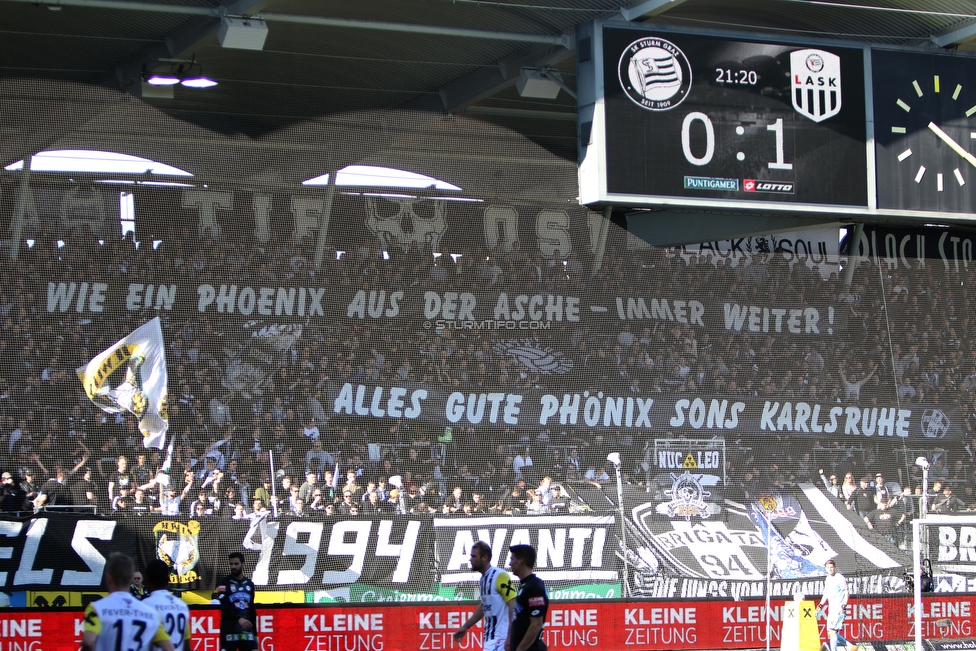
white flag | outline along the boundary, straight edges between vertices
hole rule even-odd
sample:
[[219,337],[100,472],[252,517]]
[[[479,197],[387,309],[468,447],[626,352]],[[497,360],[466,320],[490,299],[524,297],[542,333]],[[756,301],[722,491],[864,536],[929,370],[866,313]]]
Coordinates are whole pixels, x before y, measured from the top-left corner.
[[167,378],[164,344],[159,317],[157,317],[135,330],[129,335],[95,357],[85,367],[78,369],[78,374],[84,386],[86,393],[96,406],[109,413],[129,412],[139,417],[139,428],[143,435],[143,446],[164,449],[168,423]]

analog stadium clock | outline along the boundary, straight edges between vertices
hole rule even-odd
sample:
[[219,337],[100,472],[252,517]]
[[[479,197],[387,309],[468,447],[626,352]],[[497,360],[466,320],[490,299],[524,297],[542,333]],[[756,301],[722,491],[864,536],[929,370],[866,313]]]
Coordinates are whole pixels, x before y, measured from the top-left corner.
[[793,44],[689,33],[671,29],[597,22],[592,29],[594,63],[581,68],[581,80],[594,77],[594,90],[581,89],[579,114],[582,134],[590,136],[581,151],[580,176],[581,201],[592,204],[717,206],[845,206],[867,209],[867,160],[864,73],[865,49],[824,43]]
[[937,211],[976,213],[976,116],[976,59],[952,55],[876,50],[872,52],[878,199],[880,209]]

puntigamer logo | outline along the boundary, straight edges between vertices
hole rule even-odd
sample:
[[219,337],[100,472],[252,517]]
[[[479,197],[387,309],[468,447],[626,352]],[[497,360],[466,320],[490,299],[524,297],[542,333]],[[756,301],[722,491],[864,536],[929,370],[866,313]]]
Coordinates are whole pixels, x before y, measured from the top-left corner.
[[739,191],[739,180],[735,179],[708,177],[684,176],[684,189],[722,191]]
[[680,48],[669,41],[654,37],[645,37],[631,43],[624,51],[618,63],[618,73],[620,84],[631,100],[643,108],[652,111],[666,111],[678,106],[687,96],[692,84],[692,70],[687,58]]

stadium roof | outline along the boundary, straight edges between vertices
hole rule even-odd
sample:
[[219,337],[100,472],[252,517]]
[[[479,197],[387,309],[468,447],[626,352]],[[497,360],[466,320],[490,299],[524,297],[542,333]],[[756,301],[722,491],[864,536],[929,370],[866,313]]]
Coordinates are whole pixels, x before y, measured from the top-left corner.
[[[651,0],[623,6],[613,0],[375,0],[362,3],[319,0],[155,0],[150,2],[115,0],[1,0],[0,67],[5,127],[0,147],[5,164],[54,145],[76,125],[84,124],[97,109],[70,99],[64,87],[22,81],[28,79],[54,80],[98,88],[92,97],[108,106],[118,101],[120,89],[139,97],[143,72],[167,72],[179,64],[163,59],[194,60],[219,86],[204,90],[177,88],[172,99],[144,99],[147,106],[212,133],[256,138],[295,124],[393,108],[410,108],[488,121],[518,132],[567,161],[575,161],[575,101],[566,91],[551,101],[520,98],[514,84],[522,67],[550,67],[560,72],[568,88],[575,87],[573,26],[597,17],[651,21],[677,26],[909,45],[972,48],[976,24],[968,1],[848,0]],[[269,31],[262,51],[222,48],[217,35],[221,15],[264,17]],[[36,100],[39,93],[64,102],[58,115],[16,114],[17,98]],[[341,158],[308,170],[309,176],[358,161]],[[344,118],[351,140],[357,140],[356,118]],[[147,111],[146,133],[152,135],[152,111]],[[170,164],[193,167],[177,157]]]

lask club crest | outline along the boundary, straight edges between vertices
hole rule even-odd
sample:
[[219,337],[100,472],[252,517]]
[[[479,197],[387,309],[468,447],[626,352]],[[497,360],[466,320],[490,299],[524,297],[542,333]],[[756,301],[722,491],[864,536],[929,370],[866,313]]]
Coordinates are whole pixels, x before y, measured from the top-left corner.
[[656,511],[671,518],[683,516],[686,521],[690,521],[692,517],[708,518],[710,514],[708,504],[703,500],[712,494],[704,490],[701,481],[703,475],[694,475],[687,471],[679,475],[671,473],[673,481],[672,488],[665,491],[665,496],[672,498],[670,502],[657,505]]
[[840,56],[818,49],[805,49],[792,52],[790,56],[791,70],[791,92],[794,109],[802,115],[818,123],[839,114],[842,104]]

